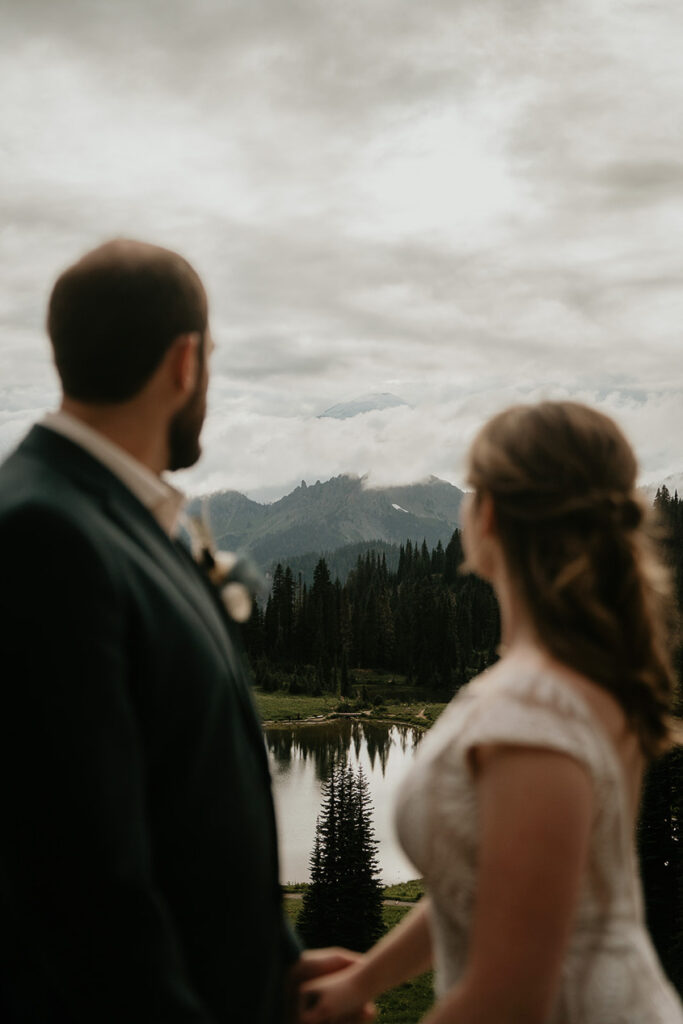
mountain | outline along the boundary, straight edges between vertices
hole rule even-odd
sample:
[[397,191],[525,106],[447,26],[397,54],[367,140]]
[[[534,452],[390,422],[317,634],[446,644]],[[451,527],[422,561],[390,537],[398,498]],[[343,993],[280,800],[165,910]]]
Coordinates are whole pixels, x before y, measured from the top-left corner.
[[[323,483],[319,481],[309,487],[305,481],[291,493],[271,504],[259,504],[234,491],[215,493],[202,500],[208,503],[209,520],[217,545],[223,549],[247,551],[260,565],[269,566],[272,561],[313,552],[332,551],[345,545],[374,539],[399,544],[409,539],[419,543],[425,538],[430,548],[440,540],[446,545],[458,525],[463,492],[451,484],[432,476],[423,483],[374,489],[367,487],[365,478],[341,475]],[[190,513],[197,513],[200,501],[196,500],[189,507]]]
[[318,418],[330,418],[343,419],[350,418],[363,413],[400,406],[408,406],[405,401],[390,393],[368,393],[347,402],[334,405],[323,412]]

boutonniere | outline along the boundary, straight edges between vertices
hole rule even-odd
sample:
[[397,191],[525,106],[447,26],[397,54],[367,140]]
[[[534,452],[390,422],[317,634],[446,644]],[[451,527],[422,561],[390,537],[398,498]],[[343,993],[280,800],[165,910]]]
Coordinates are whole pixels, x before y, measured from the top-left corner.
[[229,616],[236,622],[243,623],[248,620],[252,612],[255,597],[266,590],[265,580],[256,566],[247,558],[236,553],[216,549],[213,537],[204,516],[186,516],[183,521],[190,537],[193,557],[206,573],[219,592],[222,601]]

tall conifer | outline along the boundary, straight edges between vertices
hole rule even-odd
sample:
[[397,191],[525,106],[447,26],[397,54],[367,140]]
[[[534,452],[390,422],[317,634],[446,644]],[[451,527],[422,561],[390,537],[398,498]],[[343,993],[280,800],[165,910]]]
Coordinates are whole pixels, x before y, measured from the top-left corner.
[[311,858],[311,879],[309,888],[304,896],[298,927],[304,939],[312,946],[341,945],[349,949],[364,950],[370,947],[382,933],[382,891],[379,875],[376,840],[372,823],[372,808],[367,782],[361,768],[356,773],[347,762],[337,763],[323,789],[323,801],[316,828],[315,843]]

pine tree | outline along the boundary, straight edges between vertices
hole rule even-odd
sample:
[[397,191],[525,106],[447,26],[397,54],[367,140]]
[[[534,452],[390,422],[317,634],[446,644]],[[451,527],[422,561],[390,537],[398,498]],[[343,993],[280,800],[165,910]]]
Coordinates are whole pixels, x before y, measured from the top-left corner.
[[348,661],[346,652],[344,649],[342,656],[340,682],[340,696],[347,699],[351,694],[351,690],[348,669]]
[[457,529],[453,534],[445,550],[444,565],[444,582],[450,585],[455,584],[458,579],[458,573],[464,559],[460,533]]
[[382,889],[379,876],[378,847],[372,823],[372,806],[368,783],[360,764],[357,773],[351,776],[351,798],[349,840],[346,856],[347,866],[347,892],[345,900],[347,911],[347,941],[340,943],[348,948],[363,950],[370,948],[383,932],[382,903]]
[[337,877],[337,825],[336,821],[337,807],[336,790],[337,774],[334,768],[328,781],[323,787],[323,799],[320,814],[317,819],[315,841],[310,863],[311,876],[309,889],[304,894],[301,911],[297,923],[298,932],[310,946],[317,947],[332,945],[333,941],[328,936],[333,932],[333,923],[336,919],[335,892]]
[[431,572],[434,574],[441,574],[444,572],[445,564],[445,552],[441,541],[439,538],[436,548],[432,551],[431,560]]
[[377,846],[371,817],[372,811],[367,782],[361,768],[357,773],[345,762],[339,762],[323,788],[323,801],[316,828],[315,843],[311,858],[311,883],[304,897],[297,928],[311,946],[341,945],[351,949],[364,950],[370,947],[382,933],[382,890],[379,877]]

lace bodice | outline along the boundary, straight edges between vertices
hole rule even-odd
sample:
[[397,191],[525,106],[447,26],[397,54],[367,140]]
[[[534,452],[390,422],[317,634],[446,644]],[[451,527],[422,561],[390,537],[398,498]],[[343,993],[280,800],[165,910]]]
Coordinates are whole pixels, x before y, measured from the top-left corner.
[[399,793],[396,816],[398,834],[405,851],[424,877],[431,899],[437,995],[456,983],[464,968],[475,894],[478,833],[478,813],[474,783],[468,762],[468,752],[478,744],[503,742],[554,749],[579,760],[588,770],[594,787],[595,809],[589,857],[557,1002],[548,1024],[683,1024],[683,1007],[663,973],[645,927],[632,824],[620,761],[609,737],[580,693],[552,669],[533,662],[523,670],[511,660],[500,662],[460,691],[422,742],[412,768]]

